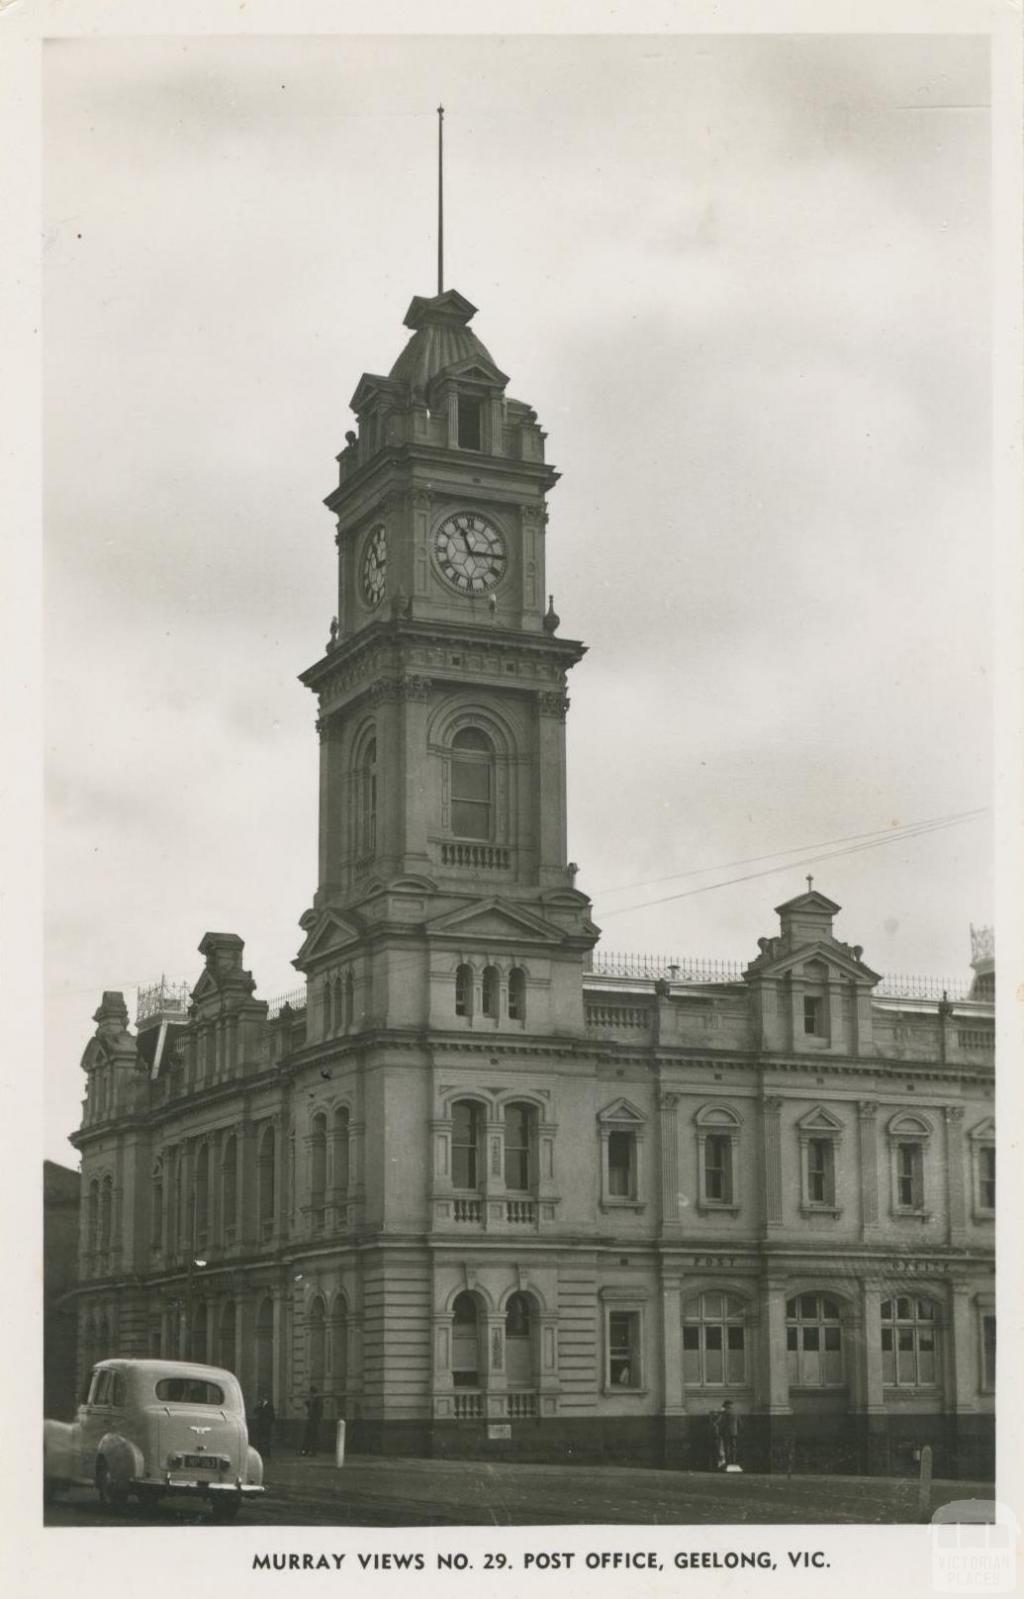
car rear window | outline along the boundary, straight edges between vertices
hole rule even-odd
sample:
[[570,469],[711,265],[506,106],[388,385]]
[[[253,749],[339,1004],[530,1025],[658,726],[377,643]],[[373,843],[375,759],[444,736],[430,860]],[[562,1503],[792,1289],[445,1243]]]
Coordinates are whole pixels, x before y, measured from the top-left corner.
[[182,1403],[215,1406],[222,1406],[224,1402],[224,1393],[222,1388],[214,1382],[195,1378],[165,1378],[158,1381],[155,1388],[156,1396],[159,1400],[170,1403]]

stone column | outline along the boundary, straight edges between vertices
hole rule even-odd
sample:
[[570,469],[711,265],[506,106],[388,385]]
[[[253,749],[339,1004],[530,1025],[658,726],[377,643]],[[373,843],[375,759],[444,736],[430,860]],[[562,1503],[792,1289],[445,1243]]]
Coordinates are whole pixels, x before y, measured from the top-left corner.
[[765,1278],[760,1284],[757,1374],[755,1389],[757,1409],[770,1415],[787,1415],[791,1412],[787,1363],[786,1318],[786,1303],[787,1285],[784,1279]]
[[858,1109],[860,1204],[860,1230],[862,1239],[867,1239],[875,1236],[879,1219],[877,1101],[859,1101]]
[[942,1364],[948,1380],[945,1398],[945,1410],[959,1413],[969,1413],[975,1410],[978,1365],[975,1320],[971,1304],[971,1286],[965,1282],[952,1282],[949,1293],[950,1315],[947,1333],[948,1353]]
[[481,1376],[486,1390],[485,1408],[488,1419],[504,1421],[507,1416],[507,1378],[504,1343],[505,1332],[503,1315],[494,1313],[482,1318],[484,1345]]
[[659,1194],[661,1230],[663,1234],[678,1235],[681,1231],[679,1199],[680,1175],[678,1116],[679,1094],[668,1092],[659,1095]]
[[780,1116],[782,1101],[780,1097],[770,1096],[761,1101],[764,1217],[764,1227],[766,1234],[783,1222],[782,1196],[782,1166]]
[[878,1284],[865,1282],[861,1286],[859,1301],[859,1325],[846,1358],[850,1363],[847,1368],[851,1381],[851,1407],[863,1418],[860,1422],[860,1469],[870,1474],[883,1474],[889,1466],[888,1413],[885,1405],[882,1364],[880,1307],[883,1295]]
[[537,840],[541,884],[557,886],[564,883],[567,846],[566,821],[565,748],[564,725],[569,702],[564,690],[540,692],[537,697],[537,773],[540,787],[534,825],[540,829]]
[[958,1104],[944,1106],[947,1219],[946,1235],[948,1244],[955,1247],[962,1247],[966,1240],[966,1215],[965,1164],[963,1134],[964,1107]]
[[661,1283],[662,1402],[664,1414],[668,1416],[681,1416],[686,1412],[685,1391],[683,1376],[682,1314],[682,1275],[666,1274]]

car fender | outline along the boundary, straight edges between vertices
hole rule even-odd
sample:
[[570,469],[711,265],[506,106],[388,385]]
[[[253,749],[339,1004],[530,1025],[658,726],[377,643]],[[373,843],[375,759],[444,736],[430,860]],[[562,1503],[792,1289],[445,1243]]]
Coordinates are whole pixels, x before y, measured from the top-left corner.
[[247,1445],[247,1463],[246,1480],[249,1484],[262,1485],[264,1469],[262,1457],[253,1446]]
[[128,1486],[136,1479],[144,1476],[144,1458],[141,1450],[119,1433],[107,1433],[101,1438],[97,1452],[97,1460],[102,1459],[105,1463],[113,1483],[120,1486]]
[[74,1477],[77,1457],[77,1424],[46,1420],[44,1424],[44,1477],[56,1480],[69,1480]]

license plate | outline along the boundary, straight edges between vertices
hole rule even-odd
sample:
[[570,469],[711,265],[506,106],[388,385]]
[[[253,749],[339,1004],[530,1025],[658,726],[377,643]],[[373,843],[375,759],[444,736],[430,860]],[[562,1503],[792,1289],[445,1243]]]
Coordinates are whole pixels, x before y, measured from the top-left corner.
[[182,1467],[189,1469],[218,1470],[221,1462],[208,1456],[187,1454],[182,1457]]

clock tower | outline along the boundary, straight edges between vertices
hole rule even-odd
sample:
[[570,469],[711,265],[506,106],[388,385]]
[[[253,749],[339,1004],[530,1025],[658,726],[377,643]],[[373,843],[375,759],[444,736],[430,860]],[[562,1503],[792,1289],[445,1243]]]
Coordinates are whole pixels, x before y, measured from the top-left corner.
[[470,326],[476,308],[454,289],[429,298],[414,297],[404,320],[412,335],[387,376],[363,374],[351,402],[358,423],[338,458],[339,482],[325,502],[337,520],[338,618],[325,654],[301,678],[318,697],[321,748],[318,887],[296,963],[309,979],[314,1036],[397,1028],[578,1033],[582,1023],[581,967],[598,934],[567,859],[565,757],[566,678],[585,646],[562,638],[545,587],[546,497],[558,475],[545,461],[543,433],[532,407],[507,395],[508,380]]

